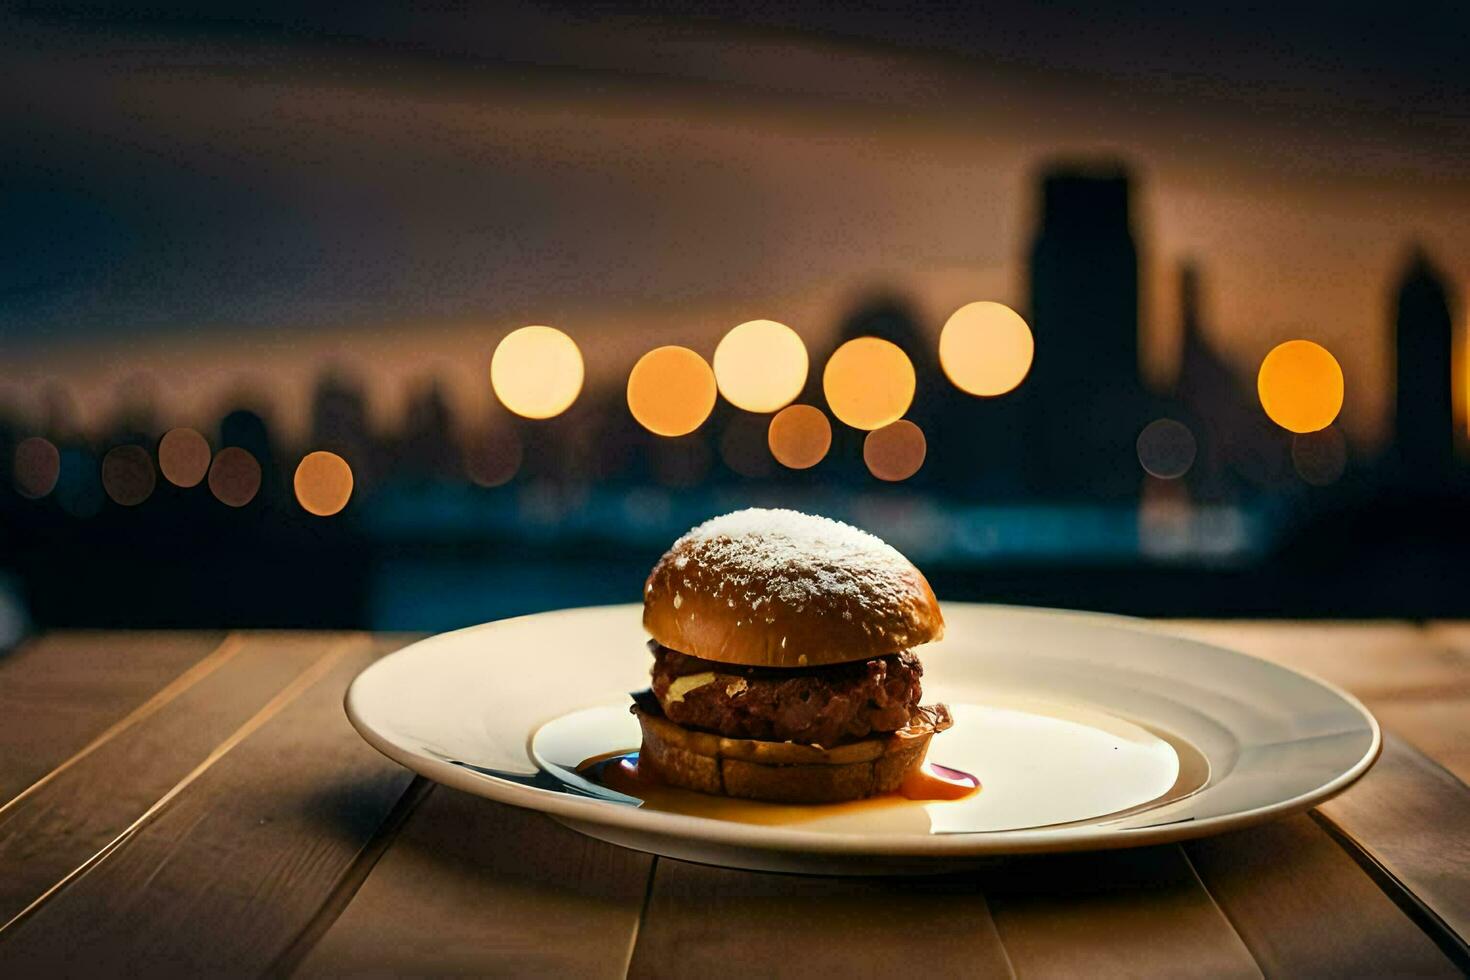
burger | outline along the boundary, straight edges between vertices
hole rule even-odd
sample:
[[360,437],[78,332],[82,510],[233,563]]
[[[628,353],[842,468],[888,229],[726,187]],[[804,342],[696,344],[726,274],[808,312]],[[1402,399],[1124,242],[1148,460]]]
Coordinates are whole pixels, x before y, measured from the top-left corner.
[[644,587],[644,625],[651,637],[652,685],[634,695],[633,711],[642,727],[639,771],[668,784],[710,794],[789,803],[823,803],[855,799],[896,790],[923,763],[931,737],[953,724],[945,705],[920,706],[923,667],[911,648],[942,637],[944,622],[936,599],[925,577],[895,549],[872,535],[841,522],[787,510],[747,509],[715,518],[681,536],[654,567]]

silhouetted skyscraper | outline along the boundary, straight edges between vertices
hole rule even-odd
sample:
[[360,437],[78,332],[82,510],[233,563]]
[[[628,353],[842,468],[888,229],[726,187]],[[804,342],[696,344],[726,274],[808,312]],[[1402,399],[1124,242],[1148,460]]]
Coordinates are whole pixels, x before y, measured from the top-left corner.
[[219,433],[215,451],[232,446],[243,448],[252,455],[261,468],[261,480],[255,500],[274,503],[286,492],[282,464],[278,459],[269,425],[263,415],[244,407],[230,410],[219,422]]
[[1436,484],[1450,477],[1454,464],[1455,432],[1452,387],[1453,332],[1450,295],[1443,279],[1422,249],[1415,248],[1397,289],[1395,316],[1396,380],[1394,444],[1404,478],[1422,485]]
[[1188,484],[1197,499],[1217,499],[1229,493],[1227,487],[1224,433],[1229,431],[1234,399],[1234,378],[1204,334],[1199,271],[1195,263],[1186,261],[1180,265],[1180,312],[1181,344],[1179,372],[1174,394],[1197,441],[1198,455],[1189,473]]
[[118,388],[118,409],[111,423],[111,442],[149,442],[160,435],[156,404],[156,382],[147,374],[134,374],[123,381]]
[[1036,339],[1035,362],[1025,385],[1028,480],[1033,491],[1091,498],[1134,496],[1139,488],[1133,443],[1143,423],[1147,402],[1138,378],[1138,258],[1130,221],[1130,178],[1121,164],[1057,168],[1043,174],[1039,225],[1030,260],[1031,323]]
[[357,487],[369,486],[379,474],[380,464],[378,444],[369,428],[366,394],[360,381],[338,370],[329,369],[318,378],[312,398],[310,443],[306,449],[331,451],[342,456],[352,468]]
[[1272,427],[1245,380],[1235,374],[1206,336],[1204,303],[1199,268],[1187,261],[1180,268],[1181,342],[1180,368],[1173,399],[1181,406],[1199,444],[1199,454],[1187,481],[1197,499],[1210,501],[1229,498],[1236,493],[1235,476],[1243,477],[1257,488],[1277,485],[1289,476],[1288,445]]
[[937,366],[937,354],[932,343],[927,340],[918,324],[918,317],[910,300],[897,292],[881,291],[866,296],[845,317],[839,328],[834,347],[858,337],[871,336],[886,340],[902,348],[915,363],[917,371],[934,371]]
[[450,478],[459,476],[462,470],[452,413],[440,382],[430,378],[426,383],[420,384],[410,396],[405,414],[399,454],[399,469],[402,475],[414,477]]

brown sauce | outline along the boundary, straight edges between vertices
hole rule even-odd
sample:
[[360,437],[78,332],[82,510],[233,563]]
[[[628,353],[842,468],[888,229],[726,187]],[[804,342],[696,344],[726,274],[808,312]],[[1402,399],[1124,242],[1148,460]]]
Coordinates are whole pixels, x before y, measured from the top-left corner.
[[897,791],[857,800],[826,804],[783,804],[704,794],[664,784],[652,773],[638,766],[638,752],[624,750],[593,756],[580,764],[576,770],[588,779],[616,792],[640,799],[647,809],[747,823],[769,825],[785,824],[915,802],[938,802],[960,800],[978,792],[982,786],[974,776],[943,766],[927,763],[908,776]]
[[977,778],[967,773],[937,764],[925,763],[908,775],[898,789],[898,794],[912,801],[951,801],[966,798],[981,789]]

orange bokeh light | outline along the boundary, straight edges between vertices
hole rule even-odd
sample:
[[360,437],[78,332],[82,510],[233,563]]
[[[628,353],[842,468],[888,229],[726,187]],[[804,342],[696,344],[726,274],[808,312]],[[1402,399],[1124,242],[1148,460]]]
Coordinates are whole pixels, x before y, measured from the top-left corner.
[[799,404],[789,406],[772,417],[768,430],[768,444],[772,454],[782,465],[792,469],[807,469],[819,463],[828,453],[832,440],[832,430],[825,413],[812,405]]
[[191,428],[175,428],[164,435],[159,444],[158,451],[159,467],[166,479],[177,486],[187,488],[197,486],[207,475],[211,460],[211,450],[208,442],[203,435]]
[[137,445],[122,445],[114,448],[107,453],[101,464],[101,480],[105,493],[116,503],[123,506],[136,506],[144,502],[152,493],[156,485],[156,474],[151,457],[146,449]]
[[685,435],[699,428],[713,411],[717,390],[715,376],[709,364],[696,352],[680,346],[664,346],[648,352],[639,360],[630,373],[627,388],[627,401],[634,418],[644,427],[655,434],[672,437]]
[[823,374],[823,389],[831,411],[841,421],[854,428],[870,430],[879,429],[900,419],[912,404],[916,386],[915,370],[907,355],[896,344],[874,337],[859,337],[844,343],[829,358]]
[[39,499],[45,497],[55,488],[60,472],[60,454],[56,446],[44,437],[29,437],[17,444],[13,457],[13,479],[17,492],[29,499]]
[[545,419],[559,415],[572,405],[582,388],[585,372],[583,358],[575,342],[565,333],[552,327],[536,325],[518,329],[507,335],[497,346],[491,360],[491,383],[497,397],[507,409],[526,418]]
[[208,474],[208,486],[215,497],[228,506],[239,508],[249,504],[255,497],[261,487],[261,466],[251,453],[241,447],[227,447],[215,455]]
[[324,517],[338,514],[347,504],[354,488],[354,478],[349,464],[339,455],[326,451],[315,451],[305,456],[297,467],[294,478],[294,488],[297,499],[303,509],[314,515]]
[[806,381],[809,365],[807,350],[800,337],[790,327],[772,320],[754,320],[739,325],[728,332],[717,346],[713,360],[713,368],[720,392],[735,406],[750,412],[765,413],[777,411],[794,400],[800,393]]
[[1261,365],[1258,376],[1258,391],[1261,403],[1268,416],[1280,426],[1294,433],[1308,433],[1324,429],[1334,421],[1342,408],[1344,396],[1344,377],[1340,366],[1331,353],[1318,344],[1303,339],[1282,343],[1267,354]]
[[902,419],[880,429],[873,430],[865,438],[863,448],[864,461],[872,476],[888,482],[897,482],[911,478],[922,466],[927,453],[927,442],[919,426],[908,420]]
[[517,432],[508,425],[497,425],[480,434],[465,450],[465,469],[472,482],[484,488],[498,487],[513,481],[523,462],[523,447]]
[[1016,388],[1028,374],[1034,358],[1034,337],[1024,318],[1002,303],[984,301],[967,304],[952,314],[941,331],[939,346],[941,366],[952,383],[969,394],[988,397],[1002,395]]

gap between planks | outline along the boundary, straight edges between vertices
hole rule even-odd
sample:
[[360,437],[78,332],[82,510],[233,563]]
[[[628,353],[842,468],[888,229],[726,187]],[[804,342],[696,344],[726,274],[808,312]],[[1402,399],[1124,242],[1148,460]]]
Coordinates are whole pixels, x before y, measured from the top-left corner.
[[114,738],[156,713],[234,657],[244,647],[244,639],[238,634],[230,634],[211,652],[122,718],[110,726],[88,743],[23,790],[10,800],[0,805],[0,817],[12,809]]
[[[416,785],[410,784],[382,822],[379,828],[373,831],[373,836],[364,846],[332,891],[332,898],[320,914],[325,914],[328,908],[332,908],[331,917],[322,919],[321,932],[329,928],[331,923],[346,905],[350,903],[360,886],[372,872],[373,867],[392,844],[400,826],[411,814],[413,809],[427,795],[428,789],[421,789],[419,797],[412,799]],[[174,690],[169,697],[163,698],[164,691],[160,691],[153,699],[140,706],[58,767],[52,772],[59,772],[89,754],[112,737],[118,734],[157,711],[173,697],[180,695],[196,682],[208,675],[209,671],[203,671],[186,683]],[[644,928],[653,892],[654,877],[657,871],[657,858],[650,866],[638,917],[634,923],[634,928],[628,944],[629,950],[629,961],[625,963],[624,974],[628,972],[639,937]],[[1212,892],[1202,879],[1193,861],[1186,852],[1184,856],[1185,863],[1191,873],[1220,913],[1231,926],[1234,931],[1239,932],[1229,914],[1222,908]],[[218,656],[220,660],[214,666],[219,667],[229,658],[223,654],[230,640],[234,640],[238,643],[240,638],[232,635],[215,650],[169,685],[170,688],[182,681],[186,675],[199,669],[205,661]],[[312,924],[302,931],[303,955],[310,950],[320,932],[312,933]],[[292,965],[288,956],[283,954],[276,962],[289,969]],[[177,795],[176,791],[181,791],[184,786],[180,785],[171,790],[160,804]],[[210,755],[210,761],[215,761],[225,753],[218,750]],[[1361,862],[1366,855],[1356,855],[1351,847],[1347,851]],[[1009,957],[1009,951],[1002,942],[1001,949]],[[37,786],[50,778],[50,774],[38,781]],[[188,781],[198,777],[196,773],[184,778]],[[339,658],[346,651],[340,650],[335,652],[335,656]],[[317,665],[313,665],[307,672],[315,671]],[[29,794],[32,790],[28,788],[23,795]],[[334,905],[335,900],[340,900],[340,905]],[[1321,823],[1321,819],[1317,814],[1313,814]],[[149,816],[145,813],[144,818],[140,818],[140,822]],[[135,831],[142,826],[124,832]],[[399,815],[395,823],[395,814]],[[264,724],[267,718],[259,723]],[[322,658],[329,654],[321,654]],[[1333,828],[1325,826],[1329,831]]]
[[639,914],[629,939],[627,952],[624,964],[623,975],[626,980],[630,975],[639,936],[648,913],[654,890],[654,884],[660,860],[660,855],[652,854]]
[[[54,884],[0,927],[0,941],[8,931],[22,923],[68,886],[98,866],[153,820],[191,784],[234,748],[263,726],[318,680],[343,657],[358,638],[354,637],[340,642],[278,692],[250,718],[221,743],[141,815],[98,851]],[[228,659],[224,657],[216,664],[194,677],[130,724],[147,717]],[[105,737],[98,739],[52,772],[57,773],[66,765],[81,758],[105,742]],[[121,723],[103,735],[110,737],[130,727]],[[229,642],[228,638],[216,653],[224,649]],[[239,647],[238,643],[230,652],[231,657]],[[149,707],[146,703],[139,711]]]
[[404,825],[437,784],[421,775],[415,775],[408,786],[334,887],[319,910],[291,943],[262,974],[267,977],[290,977],[350,904],[379,861],[392,845]]
[[1234,918],[1210,888],[1184,844],[1175,844],[1184,865],[1216,912],[1235,934],[1264,975],[1264,970],[1259,958],[1246,941],[1239,922]]
[[1442,918],[1360,842],[1317,808],[1308,814],[1363,870],[1380,889],[1420,930],[1424,932],[1456,967],[1470,976],[1470,945]]

